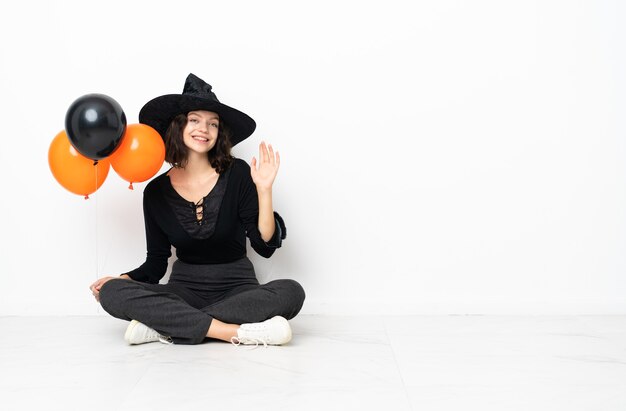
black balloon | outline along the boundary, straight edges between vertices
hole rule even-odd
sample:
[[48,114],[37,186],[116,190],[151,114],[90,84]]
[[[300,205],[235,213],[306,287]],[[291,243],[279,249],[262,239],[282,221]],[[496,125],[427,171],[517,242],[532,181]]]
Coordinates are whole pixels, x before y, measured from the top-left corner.
[[111,97],[101,94],[87,94],[74,101],[68,109],[65,118],[65,129],[72,146],[85,157],[95,160],[99,160],[110,156],[120,144],[126,128],[126,117],[120,105]]

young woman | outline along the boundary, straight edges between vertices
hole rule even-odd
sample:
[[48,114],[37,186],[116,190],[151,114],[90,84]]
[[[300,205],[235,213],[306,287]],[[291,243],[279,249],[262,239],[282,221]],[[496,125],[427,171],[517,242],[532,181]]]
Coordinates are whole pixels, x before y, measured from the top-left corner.
[[[268,259],[286,236],[286,228],[282,219],[272,208],[272,186],[279,168],[280,156],[270,145],[260,144],[259,159],[253,158],[250,166],[244,161],[231,156],[230,148],[250,136],[256,127],[254,120],[242,112],[219,102],[210,85],[191,73],[186,80],[183,93],[160,96],[148,102],[140,111],[139,121],[156,129],[165,140],[167,162],[174,167],[152,180],[145,188],[143,204],[147,246],[147,259],[141,266],[119,277],[104,277],[93,283],[89,288],[105,310],[114,317],[131,321],[125,333],[126,342],[133,344],[160,341],[165,343],[198,344],[209,338],[244,344],[282,345],[291,340],[291,330],[287,320],[296,316],[304,303],[305,294],[301,286],[293,280],[276,280],[260,286],[246,252],[246,236],[255,252]],[[176,257],[168,284],[159,284],[167,269],[172,245],[176,248]]]

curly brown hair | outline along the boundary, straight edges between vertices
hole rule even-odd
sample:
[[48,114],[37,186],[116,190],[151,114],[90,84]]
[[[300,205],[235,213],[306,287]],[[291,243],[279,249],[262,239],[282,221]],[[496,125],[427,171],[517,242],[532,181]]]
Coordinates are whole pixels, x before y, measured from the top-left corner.
[[[187,165],[188,157],[188,149],[185,145],[183,139],[183,131],[187,123],[187,113],[177,115],[170,124],[166,132],[165,141],[166,153],[165,160],[173,166],[183,168]],[[215,169],[219,175],[229,168],[232,163],[234,158],[231,154],[232,145],[231,140],[232,133],[230,129],[224,122],[219,121],[218,137],[215,145],[207,154],[211,166]]]

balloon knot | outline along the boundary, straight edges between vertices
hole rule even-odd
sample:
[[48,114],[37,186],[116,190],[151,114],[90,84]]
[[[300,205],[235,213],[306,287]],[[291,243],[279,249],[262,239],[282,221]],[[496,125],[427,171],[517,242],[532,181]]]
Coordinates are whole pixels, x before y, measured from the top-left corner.
[[87,195],[85,195],[84,199],[87,200],[89,199],[89,196]]
[[131,182],[128,188],[131,190],[134,190],[133,183]]
[[98,160],[94,160],[93,166],[97,166],[98,162]]

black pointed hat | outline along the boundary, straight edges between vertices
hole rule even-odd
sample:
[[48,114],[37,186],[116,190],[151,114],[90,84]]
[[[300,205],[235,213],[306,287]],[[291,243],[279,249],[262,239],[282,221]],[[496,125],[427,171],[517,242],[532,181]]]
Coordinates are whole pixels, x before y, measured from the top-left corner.
[[252,134],[256,127],[255,121],[244,113],[220,102],[212,90],[212,86],[190,72],[186,80],[182,94],[170,94],[154,98],[144,105],[139,114],[139,122],[153,127],[165,141],[165,134],[172,120],[179,114],[184,114],[196,110],[205,110],[217,113],[222,121],[226,123],[233,132],[231,142],[233,146],[244,140]]

